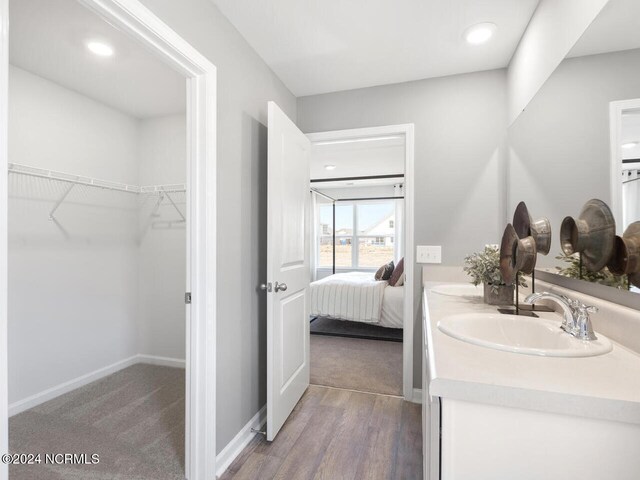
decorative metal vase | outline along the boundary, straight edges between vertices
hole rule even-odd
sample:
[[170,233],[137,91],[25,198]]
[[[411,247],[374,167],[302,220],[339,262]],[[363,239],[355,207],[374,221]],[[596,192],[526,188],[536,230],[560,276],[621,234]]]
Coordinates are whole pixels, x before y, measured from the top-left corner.
[[598,272],[605,267],[613,255],[615,246],[615,221],[610,209],[605,203],[597,199],[592,199],[585,204],[578,219],[567,217],[563,220],[561,228],[560,239],[563,252],[568,255],[578,252],[582,254],[584,265],[590,272]]
[[514,301],[514,285],[500,285],[494,286],[490,284],[484,283],[484,302],[490,305],[505,306],[512,305]]
[[537,220],[533,220],[524,202],[520,202],[517,206],[514,214],[513,225],[515,231],[520,239],[524,239],[530,236],[534,238],[536,245],[536,252],[545,255],[549,253],[551,246],[551,240],[552,236],[549,218],[543,217]]
[[630,282],[636,286],[640,286],[640,221],[631,224],[625,231],[622,237],[616,235],[615,240],[614,253],[607,266],[612,273],[616,275],[628,275]]
[[531,274],[535,268],[537,256],[536,245],[535,239],[531,236],[520,239],[512,224],[508,224],[504,232],[501,243],[500,254],[500,271],[504,282],[508,285],[513,285],[517,280],[518,271],[527,274]]

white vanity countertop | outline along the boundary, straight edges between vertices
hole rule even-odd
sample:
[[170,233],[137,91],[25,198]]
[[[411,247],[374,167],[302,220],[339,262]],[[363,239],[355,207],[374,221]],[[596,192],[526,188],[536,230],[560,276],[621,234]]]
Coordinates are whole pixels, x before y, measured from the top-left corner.
[[[462,313],[496,313],[496,307],[484,304],[481,298],[471,298],[448,296],[430,292],[430,288],[443,283],[425,282],[424,287],[424,332],[428,358],[429,392],[431,396],[481,403],[630,423],[640,424],[640,355],[614,342],[613,350],[605,355],[577,358],[545,357],[506,352],[478,346],[452,338],[439,330],[437,326],[439,320],[448,315]],[[537,313],[541,317],[557,319],[559,326],[563,317],[556,313]]]

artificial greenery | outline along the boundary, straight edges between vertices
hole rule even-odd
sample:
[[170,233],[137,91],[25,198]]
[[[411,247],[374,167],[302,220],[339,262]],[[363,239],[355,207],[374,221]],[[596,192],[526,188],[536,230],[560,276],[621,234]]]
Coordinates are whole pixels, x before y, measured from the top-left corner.
[[591,272],[584,268],[580,272],[580,259],[579,254],[566,255],[562,253],[555,257],[555,258],[569,264],[564,267],[555,267],[559,274],[571,278],[580,279],[594,283],[602,284],[620,289],[627,289],[626,281],[624,276],[617,276],[611,273],[606,267],[598,272]]
[[[489,284],[494,292],[498,291],[498,286],[506,285],[502,277],[500,270],[500,251],[497,245],[486,245],[483,251],[470,254],[465,257],[464,262],[465,263],[464,270],[472,279],[471,283],[476,286],[482,283]],[[518,281],[520,286],[525,287],[527,286],[521,273],[518,273]]]

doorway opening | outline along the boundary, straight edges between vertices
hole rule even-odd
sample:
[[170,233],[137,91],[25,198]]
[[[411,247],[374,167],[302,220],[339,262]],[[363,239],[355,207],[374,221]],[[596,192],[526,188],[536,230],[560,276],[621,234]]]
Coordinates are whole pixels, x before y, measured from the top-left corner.
[[312,199],[310,316],[311,346],[311,384],[401,396],[413,401],[413,125],[399,125],[308,134],[311,144],[311,181]]
[[[1,33],[0,38],[0,167],[10,174],[0,176],[0,270],[10,272],[0,285],[0,451],[72,453],[85,456],[82,468],[98,470],[132,464],[122,460],[146,449],[152,458],[173,460],[166,474],[178,478],[203,479],[215,476],[215,325],[215,205],[209,200],[215,197],[215,67],[137,1],[95,0],[47,2],[23,0],[0,2]],[[159,478],[164,465],[138,461],[137,478]],[[32,435],[40,426],[66,433],[48,444],[45,435]],[[135,440],[129,447],[103,442],[111,438]],[[8,478],[8,465],[0,465],[0,479]],[[131,420],[142,412],[147,419],[140,424]],[[98,474],[117,475],[117,471],[106,470]]]
[[[274,102],[269,102],[268,140],[268,229],[266,282],[260,285],[267,297],[267,378],[266,435],[251,442],[221,478],[251,475],[268,462],[270,471],[292,479],[313,462],[313,470],[331,478],[337,475],[336,465],[344,466],[345,454],[354,478],[370,476],[372,465],[378,476],[412,478],[422,469],[420,408],[411,396],[411,376],[405,350],[411,351],[412,312],[403,316],[404,343],[380,342],[402,346],[403,389],[408,389],[409,401],[400,396],[311,384],[310,321],[312,258],[310,245],[315,238],[312,234],[310,163],[313,140],[339,141],[386,136],[401,136],[405,141],[405,172],[413,172],[413,125],[387,127],[305,136]],[[375,442],[381,436],[370,434],[373,425],[375,430],[386,438],[413,438],[406,445],[408,449],[384,462],[372,461],[368,454],[378,450],[368,440]],[[361,234],[363,247],[361,258],[372,263],[381,254],[388,255],[392,241],[378,238],[391,235],[376,231],[375,235]],[[406,239],[413,239],[413,177],[408,175],[404,185],[406,226],[402,231]],[[406,241],[404,254],[407,265],[405,285],[411,285],[413,259],[411,241]],[[387,218],[385,230],[394,229],[396,218]],[[387,452],[400,452],[400,445],[385,446]],[[412,304],[408,293],[403,301],[405,310]],[[380,205],[373,203],[373,213],[380,214]],[[361,445],[363,449],[352,450],[352,445]],[[377,419],[385,418],[383,428]],[[379,281],[383,288],[387,281]],[[373,272],[364,272],[372,278]]]

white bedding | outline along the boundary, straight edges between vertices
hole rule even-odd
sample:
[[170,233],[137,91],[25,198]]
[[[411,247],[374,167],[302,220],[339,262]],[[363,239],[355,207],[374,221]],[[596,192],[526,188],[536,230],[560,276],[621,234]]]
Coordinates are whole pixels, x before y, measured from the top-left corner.
[[380,326],[392,328],[403,328],[404,322],[404,286],[387,286],[384,291],[380,323]]
[[403,328],[403,287],[390,287],[386,281],[376,281],[370,272],[350,272],[332,275],[321,280],[311,283],[310,293],[311,301],[311,315],[316,316],[324,316],[338,319],[375,324],[382,326],[396,328]]

